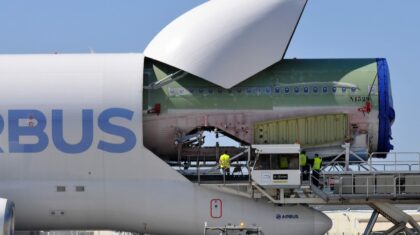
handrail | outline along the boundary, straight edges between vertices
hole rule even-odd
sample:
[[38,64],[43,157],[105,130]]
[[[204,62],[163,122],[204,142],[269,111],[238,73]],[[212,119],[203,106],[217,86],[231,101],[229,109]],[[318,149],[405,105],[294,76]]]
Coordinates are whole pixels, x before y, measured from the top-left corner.
[[[420,171],[420,152],[392,152],[388,153],[380,152],[375,152],[370,154],[368,160],[364,161],[352,161],[349,170],[354,171],[372,172],[389,171],[410,171],[408,172],[416,171]],[[336,172],[337,171],[347,171],[343,167],[346,163],[346,161],[338,161],[335,159],[325,163],[324,170]],[[385,159],[374,158],[376,157],[374,156],[383,155],[386,154],[393,156],[393,160],[389,158]]]
[[345,174],[331,174],[327,172],[323,172],[319,175],[322,179],[317,179],[311,176],[311,181],[318,180],[319,184],[318,188],[328,195],[328,197],[336,195],[340,198],[352,198],[353,196],[366,198],[375,197],[379,198],[384,197],[390,198],[413,197],[420,198],[420,174],[416,173],[383,173],[361,174],[357,172],[349,172]]

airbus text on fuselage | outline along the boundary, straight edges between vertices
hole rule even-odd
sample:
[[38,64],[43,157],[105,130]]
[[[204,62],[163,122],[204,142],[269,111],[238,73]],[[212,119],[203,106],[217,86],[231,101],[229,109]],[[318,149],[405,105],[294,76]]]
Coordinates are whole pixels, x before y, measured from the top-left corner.
[[[65,110],[59,109],[52,109],[49,115],[39,110],[33,109],[8,110],[8,117],[6,119],[0,115],[0,135],[8,135],[8,153],[38,153],[44,151],[48,146],[51,141],[56,149],[61,152],[71,154],[78,154],[86,151],[91,148],[94,142],[95,125],[105,134],[116,136],[123,140],[116,144],[101,139],[95,147],[100,150],[111,153],[123,153],[132,150],[136,144],[136,136],[134,132],[128,128],[117,124],[112,123],[112,119],[119,119],[127,121],[131,121],[134,114],[132,110],[121,108],[108,108],[98,114],[92,109],[83,109],[79,112],[82,118],[80,123],[81,131],[80,141],[77,143],[69,143],[66,139],[66,135],[64,129]],[[22,137],[36,137],[35,143],[22,143]],[[48,122],[51,122],[51,133],[48,133],[46,129]],[[0,153],[6,152],[6,146],[0,146]],[[9,126],[6,134],[5,132],[5,125]]]

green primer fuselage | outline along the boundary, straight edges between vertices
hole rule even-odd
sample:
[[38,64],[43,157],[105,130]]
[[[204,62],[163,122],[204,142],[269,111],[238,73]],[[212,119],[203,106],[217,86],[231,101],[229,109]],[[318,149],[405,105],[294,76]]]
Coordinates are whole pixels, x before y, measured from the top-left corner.
[[[254,128],[257,123],[316,115],[331,114],[347,114],[349,123],[345,126],[347,135],[342,137],[342,141],[349,138],[365,151],[375,151],[378,131],[378,69],[376,59],[289,59],[277,63],[230,89],[225,89],[193,75],[188,75],[165,85],[159,89],[152,90],[144,89],[144,121],[143,125],[145,136],[154,136],[153,141],[145,140],[144,144],[157,154],[170,156],[176,154],[176,148],[173,143],[176,136],[180,136],[200,127],[215,127],[247,143],[256,143],[254,132]],[[145,86],[162,79],[179,70],[155,61],[147,60],[145,64]],[[372,106],[371,112],[367,113],[360,110],[369,101]],[[160,114],[156,115],[147,111],[153,110],[158,103],[160,107]],[[339,149],[342,142],[333,144]],[[306,139],[310,136],[316,136],[316,133],[309,133]],[[360,138],[356,141],[358,137],[366,139],[364,145]]]
[[[373,108],[377,109],[377,65],[375,59],[307,59],[301,60],[293,59],[283,61],[274,65],[228,90],[219,87],[207,81],[191,75],[166,85],[159,91],[145,92],[145,108],[150,108],[155,103],[161,103],[163,114],[169,109],[203,109],[246,110],[252,109],[271,110],[275,107],[294,106],[326,106],[339,105],[359,107],[363,105],[369,94],[372,85],[374,85],[371,94]],[[176,71],[176,69],[155,62],[155,65],[148,64],[151,71],[145,84],[159,80]]]

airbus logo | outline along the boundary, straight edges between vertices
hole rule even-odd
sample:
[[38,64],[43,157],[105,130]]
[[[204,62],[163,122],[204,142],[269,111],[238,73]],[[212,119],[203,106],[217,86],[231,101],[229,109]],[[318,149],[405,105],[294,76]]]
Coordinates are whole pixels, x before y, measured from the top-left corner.
[[[8,144],[8,152],[13,153],[38,153],[44,151],[49,145],[51,141],[56,149],[62,152],[70,154],[78,154],[87,151],[93,145],[95,129],[95,122],[99,130],[103,133],[122,140],[123,141],[112,142],[108,140],[102,139],[97,143],[96,148],[102,151],[112,153],[123,153],[132,150],[135,146],[137,141],[135,133],[125,126],[112,123],[110,119],[131,121],[135,112],[122,108],[109,108],[99,113],[96,120],[94,120],[94,109],[85,109],[81,110],[82,120],[80,124],[82,128],[80,140],[78,143],[70,143],[66,141],[64,130],[64,111],[60,109],[55,109],[51,111],[51,135],[49,136],[46,130],[48,120],[47,116],[42,111],[34,109],[16,110],[8,110],[8,117],[6,121],[0,114],[0,138],[7,134]],[[24,138],[36,139],[30,143],[23,143]],[[0,146],[0,154],[4,152],[6,146]],[[8,127],[7,133],[3,133],[6,123]]]
[[295,214],[277,214],[276,217],[276,219],[280,220],[285,219],[299,219],[299,215]]

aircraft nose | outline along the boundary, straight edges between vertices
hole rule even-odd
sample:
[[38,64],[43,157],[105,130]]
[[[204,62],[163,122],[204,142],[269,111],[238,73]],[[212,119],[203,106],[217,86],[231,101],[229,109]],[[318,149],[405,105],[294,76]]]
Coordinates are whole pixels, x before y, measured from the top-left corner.
[[314,214],[314,234],[317,235],[321,235],[325,234],[329,231],[332,226],[332,222],[330,218],[323,213],[316,211]]

